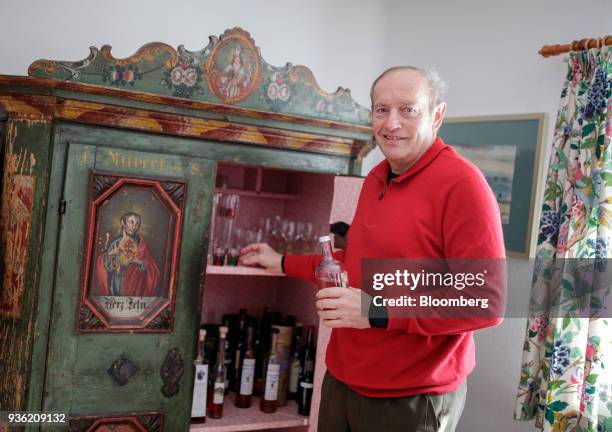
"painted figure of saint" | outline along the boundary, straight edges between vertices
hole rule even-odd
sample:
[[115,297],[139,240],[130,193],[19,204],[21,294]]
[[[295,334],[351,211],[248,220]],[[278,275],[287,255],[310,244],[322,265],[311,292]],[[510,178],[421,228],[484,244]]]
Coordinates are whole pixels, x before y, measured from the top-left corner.
[[230,63],[225,68],[217,81],[217,86],[222,94],[224,95],[226,100],[232,100],[240,97],[248,88],[251,82],[252,76],[251,65],[245,66],[243,59],[242,50],[239,44],[233,51]]
[[134,212],[128,212],[121,217],[121,234],[110,242],[105,248],[104,253],[97,257],[95,265],[95,277],[98,286],[93,295],[120,296],[158,296],[158,284],[160,277],[160,270],[151,254],[145,241],[138,233],[141,225],[141,216]]

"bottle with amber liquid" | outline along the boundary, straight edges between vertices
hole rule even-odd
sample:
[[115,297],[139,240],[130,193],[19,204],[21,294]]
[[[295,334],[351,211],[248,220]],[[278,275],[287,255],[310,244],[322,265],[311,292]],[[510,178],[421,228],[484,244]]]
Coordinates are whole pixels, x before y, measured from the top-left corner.
[[205,346],[206,330],[202,329],[199,332],[197,351],[197,356],[194,362],[195,369],[193,395],[192,402],[191,421],[195,423],[204,423],[206,419],[207,401],[208,377],[208,361],[205,354]]
[[264,384],[263,393],[260,400],[260,410],[265,413],[273,413],[277,411],[278,397],[278,391],[280,372],[280,362],[276,351],[279,332],[278,328],[271,328],[271,347],[266,359],[264,373]]
[[253,346],[254,334],[254,327],[249,325],[247,328],[247,335],[245,349],[242,356],[242,362],[240,366],[240,373],[239,386],[235,400],[235,405],[240,408],[249,408],[251,404],[255,371],[255,366],[256,362],[255,355],[255,351]]
[[330,287],[347,287],[347,274],[342,263],[338,261],[333,257],[332,252],[331,237],[327,235],[319,238],[319,242],[322,252],[323,258],[315,271],[315,276],[317,283],[319,289]]
[[298,413],[305,416],[309,416],[314,385],[314,367],[316,358],[315,356],[314,333],[314,327],[309,325],[308,329],[306,346],[303,355],[303,370],[300,379],[298,394]]
[[208,416],[214,419],[220,419],[223,415],[223,408],[225,393],[226,380],[227,370],[225,362],[225,345],[228,329],[225,325],[219,328],[219,334],[217,360],[213,370],[210,382],[209,391]]

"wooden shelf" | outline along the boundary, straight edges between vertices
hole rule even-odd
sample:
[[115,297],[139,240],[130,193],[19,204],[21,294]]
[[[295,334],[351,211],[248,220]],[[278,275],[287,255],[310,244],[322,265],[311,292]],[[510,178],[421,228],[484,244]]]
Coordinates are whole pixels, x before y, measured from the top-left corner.
[[245,431],[304,426],[308,426],[308,418],[297,413],[297,403],[290,400],[286,406],[278,408],[277,412],[270,414],[263,413],[259,409],[259,397],[253,397],[251,408],[245,409],[237,408],[234,404],[234,394],[231,394],[225,398],[223,418],[219,419],[215,419],[207,418],[205,423],[201,424],[193,424],[189,427],[191,432],[222,432]]
[[206,274],[231,275],[237,275],[246,276],[250,275],[255,276],[268,276],[285,277],[284,274],[273,273],[262,268],[249,267],[245,266],[225,266],[207,265],[206,270]]
[[299,200],[301,196],[296,194],[282,193],[267,192],[252,190],[248,190],[233,188],[221,188],[217,187],[219,188],[215,188],[215,192],[219,193],[228,194],[236,194],[236,195],[253,197],[270,199],[293,200]]

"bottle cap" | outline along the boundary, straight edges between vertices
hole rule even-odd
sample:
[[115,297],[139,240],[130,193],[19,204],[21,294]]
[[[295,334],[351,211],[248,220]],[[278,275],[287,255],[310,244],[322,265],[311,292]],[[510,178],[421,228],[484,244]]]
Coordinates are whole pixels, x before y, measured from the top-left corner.
[[228,331],[228,327],[226,326],[220,326],[219,331],[221,337],[225,337]]
[[319,243],[328,242],[326,241],[331,241],[331,237],[328,235],[323,236],[319,237]]
[[199,332],[199,340],[201,341],[205,340],[206,332],[206,330],[204,329],[200,329]]

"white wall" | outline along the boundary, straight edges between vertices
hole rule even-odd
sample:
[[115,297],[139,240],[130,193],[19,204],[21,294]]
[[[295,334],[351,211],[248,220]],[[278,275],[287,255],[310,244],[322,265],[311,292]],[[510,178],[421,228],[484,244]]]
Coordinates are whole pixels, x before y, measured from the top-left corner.
[[[577,2],[567,0],[549,1],[516,0],[507,2],[484,0],[442,1],[437,2],[390,0],[384,67],[401,64],[436,67],[449,84],[447,116],[458,116],[543,112],[549,113],[548,149],[559,102],[560,92],[566,70],[561,56],[545,59],[536,53],[544,44],[567,43],[573,40],[610,34],[612,14],[609,0],[588,0]],[[502,432],[533,431],[533,424],[512,420],[516,388],[519,376],[525,319],[507,319],[500,327],[480,332],[476,335],[477,365],[468,382],[468,397],[465,410],[457,432]],[[528,276],[531,271],[527,262],[514,260],[511,264],[513,271]],[[364,168],[371,166],[381,158],[373,155],[364,164]],[[522,284],[515,285],[527,294],[529,277]]]
[[369,83],[379,70],[385,54],[380,42],[386,30],[387,12],[383,2],[363,0],[311,0],[307,1],[253,0],[214,1],[208,0],[136,0],[128,1],[108,0],[101,2],[70,0],[22,0],[4,2],[0,17],[0,74],[26,75],[29,64],[40,58],[75,61],[85,58],[89,53],[89,46],[112,45],[113,55],[118,58],[130,56],[143,44],[154,41],[164,42],[174,47],[183,44],[188,50],[198,50],[207,45],[209,35],[221,35],[226,29],[238,26],[248,31],[261,50],[263,58],[272,65],[281,66],[288,62],[305,65],[311,68],[323,91],[334,92],[339,85],[351,89],[356,100],[362,104],[369,104]]
[[[30,62],[39,58],[78,60],[87,57],[89,45],[112,44],[115,57],[128,57],[145,42],[160,41],[175,47],[181,44],[194,51],[207,45],[209,35],[218,35],[228,28],[240,26],[249,31],[269,63],[282,66],[286,61],[310,66],[324,91],[333,91],[340,85],[350,88],[357,102],[368,106],[370,82],[386,67],[399,64],[436,66],[449,83],[448,116],[549,112],[549,140],[555,118],[561,86],[565,72],[561,57],[544,59],[536,53],[545,43],[564,43],[576,39],[600,36],[611,32],[609,0],[584,0],[579,4],[571,0],[494,2],[483,0],[432,2],[396,0],[336,0],[284,1],[280,0],[180,1],[175,2],[155,0],[88,2],[65,0],[23,0],[4,3],[0,20],[0,74],[25,75]],[[511,432],[533,430],[531,424],[512,421],[525,319],[507,319],[501,327],[477,333],[478,364],[469,381],[468,400],[459,432]],[[382,159],[376,150],[364,162],[365,171]],[[524,262],[516,261],[511,264],[524,273],[529,273]]]

